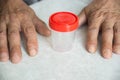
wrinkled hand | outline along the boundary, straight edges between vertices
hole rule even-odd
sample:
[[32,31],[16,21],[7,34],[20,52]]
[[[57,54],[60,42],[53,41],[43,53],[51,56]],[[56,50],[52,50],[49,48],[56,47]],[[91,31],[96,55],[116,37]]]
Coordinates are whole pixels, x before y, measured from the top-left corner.
[[87,40],[86,47],[89,52],[94,53],[96,51],[98,43],[98,36],[100,31],[101,31],[102,37],[102,38],[101,55],[105,58],[111,58],[112,54],[112,52],[119,54],[120,54],[120,0],[93,0],[93,2],[83,9],[83,10],[80,14],[79,16],[80,20],[80,24],[82,24],[86,22],[88,23]]
[[27,51],[30,56],[35,56],[37,52],[38,48],[38,45],[36,31],[41,34],[45,36],[49,36],[50,34],[50,32],[46,26],[44,22],[39,19],[38,18],[35,14],[33,10],[22,1],[24,0],[1,0],[0,5],[0,61],[7,61],[9,59],[14,63],[18,63],[21,59],[22,56],[20,42],[20,32],[22,32],[24,36],[25,40],[25,43]]

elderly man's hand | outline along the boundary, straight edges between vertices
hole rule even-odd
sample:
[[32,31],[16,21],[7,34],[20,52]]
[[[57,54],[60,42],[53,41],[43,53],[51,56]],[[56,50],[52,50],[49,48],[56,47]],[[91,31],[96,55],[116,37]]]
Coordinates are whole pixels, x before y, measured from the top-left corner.
[[36,31],[41,34],[45,36],[49,36],[50,34],[50,32],[46,26],[44,22],[39,19],[38,18],[35,14],[33,10],[22,1],[24,0],[0,0],[0,61],[7,61],[10,57],[10,60],[14,63],[18,63],[21,59],[22,56],[20,42],[20,32],[22,32],[24,36],[25,40],[26,47],[27,51],[30,56],[35,56],[37,52],[38,48],[38,45]]
[[96,51],[98,43],[98,35],[101,30],[102,35],[102,39],[101,54],[104,58],[111,58],[112,54],[112,52],[114,52],[118,54],[120,54],[120,0],[93,0],[93,2],[83,9],[84,10],[80,13],[79,17],[81,21],[80,24],[83,24],[84,22],[88,22],[87,40],[86,47],[89,52],[94,53]]

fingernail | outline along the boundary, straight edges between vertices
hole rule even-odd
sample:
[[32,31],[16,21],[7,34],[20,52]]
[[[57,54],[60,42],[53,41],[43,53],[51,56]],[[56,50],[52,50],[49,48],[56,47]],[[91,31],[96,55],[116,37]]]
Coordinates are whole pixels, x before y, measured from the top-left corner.
[[95,46],[92,45],[88,47],[88,51],[91,53],[94,53],[96,51]]
[[35,56],[37,52],[35,49],[31,49],[30,52],[29,56],[30,55],[31,56]]
[[21,58],[18,54],[17,56],[17,52],[16,55],[11,56],[11,62],[16,64],[20,62]]
[[109,49],[107,49],[103,51],[103,57],[107,59],[110,59],[112,56],[112,51]]
[[116,54],[120,54],[120,47],[116,46],[118,47],[114,47],[114,51]]

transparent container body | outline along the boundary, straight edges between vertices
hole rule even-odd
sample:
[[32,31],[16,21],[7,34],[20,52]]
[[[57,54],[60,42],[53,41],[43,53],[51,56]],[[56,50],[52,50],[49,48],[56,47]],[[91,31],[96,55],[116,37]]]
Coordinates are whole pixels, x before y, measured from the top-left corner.
[[71,50],[73,46],[75,38],[75,34],[76,30],[68,32],[60,32],[53,30],[51,30],[51,34],[52,32],[51,37],[51,43],[53,44],[51,44],[53,48],[55,51],[64,52]]

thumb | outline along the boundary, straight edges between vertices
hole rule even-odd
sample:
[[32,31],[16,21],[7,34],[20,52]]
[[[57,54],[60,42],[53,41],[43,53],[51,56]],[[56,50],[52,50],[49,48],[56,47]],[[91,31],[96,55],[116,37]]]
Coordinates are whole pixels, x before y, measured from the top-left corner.
[[78,16],[79,20],[79,24],[80,26],[84,24],[84,22],[85,24],[87,19],[86,18],[85,10],[83,9]]
[[50,36],[51,33],[46,24],[40,19],[36,16],[33,20],[33,22],[36,28],[36,31],[40,34],[44,36]]

